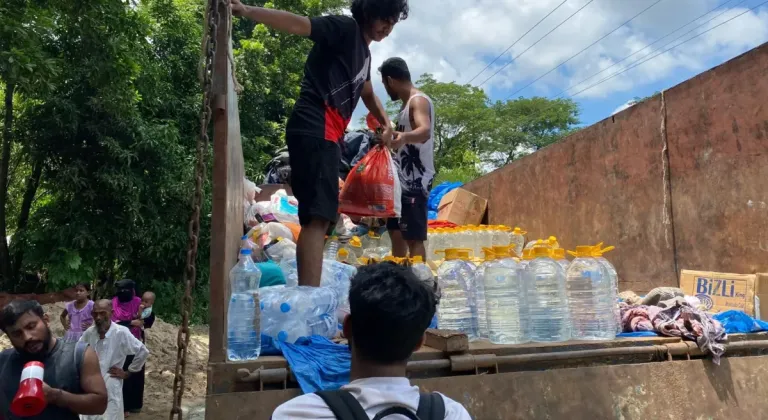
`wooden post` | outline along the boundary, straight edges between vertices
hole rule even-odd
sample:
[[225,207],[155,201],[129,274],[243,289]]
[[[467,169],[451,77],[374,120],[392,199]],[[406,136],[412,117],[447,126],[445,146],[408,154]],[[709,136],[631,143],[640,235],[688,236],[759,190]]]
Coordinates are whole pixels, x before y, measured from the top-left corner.
[[209,308],[210,320],[209,363],[226,362],[226,316],[230,290],[229,286],[228,273],[237,260],[237,254],[243,232],[243,190],[244,168],[237,101],[228,52],[232,48],[228,28],[226,4],[219,3],[219,21],[216,35],[217,41],[212,88],[213,94],[213,204],[211,226],[210,285],[210,304]]

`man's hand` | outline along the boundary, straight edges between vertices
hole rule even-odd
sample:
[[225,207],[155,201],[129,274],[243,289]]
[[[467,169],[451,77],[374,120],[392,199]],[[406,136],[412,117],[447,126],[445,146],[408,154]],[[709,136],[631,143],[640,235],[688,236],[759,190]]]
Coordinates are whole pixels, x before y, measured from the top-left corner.
[[113,367],[109,369],[108,373],[113,377],[125,380],[129,377],[129,373],[125,371],[121,368],[116,366],[113,366]]
[[399,132],[394,132],[393,137],[393,139],[391,143],[391,148],[394,150],[399,150],[401,147],[405,145],[406,141],[406,137],[405,133]]
[[144,324],[143,320],[139,319],[135,320],[133,320],[130,325],[133,327],[142,327]]
[[393,131],[391,127],[383,127],[383,130],[380,136],[383,145],[387,147],[392,147]]
[[230,0],[230,5],[233,15],[238,16],[242,16],[245,14],[246,10],[246,6],[242,4],[240,0]]
[[58,398],[61,393],[61,390],[50,387],[47,383],[43,382],[43,391],[45,400],[49,404],[56,405]]

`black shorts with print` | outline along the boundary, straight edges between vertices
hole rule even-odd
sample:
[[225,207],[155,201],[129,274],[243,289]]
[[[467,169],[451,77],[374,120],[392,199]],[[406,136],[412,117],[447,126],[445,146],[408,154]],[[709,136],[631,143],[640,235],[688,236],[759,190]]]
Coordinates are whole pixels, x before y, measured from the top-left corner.
[[401,198],[402,203],[401,214],[401,218],[391,218],[387,220],[387,230],[400,230],[405,241],[427,241],[428,217],[428,196],[421,192],[415,193],[403,191]]

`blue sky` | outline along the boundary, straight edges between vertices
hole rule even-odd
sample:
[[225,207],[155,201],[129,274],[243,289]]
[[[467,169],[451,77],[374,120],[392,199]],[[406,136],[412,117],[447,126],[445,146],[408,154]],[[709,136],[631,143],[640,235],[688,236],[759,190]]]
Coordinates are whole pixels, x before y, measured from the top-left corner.
[[[400,56],[408,62],[413,74],[432,73],[440,81],[465,83],[480,73],[472,83],[477,85],[499,72],[481,86],[492,100],[504,99],[567,60],[565,64],[514,96],[553,96],[567,89],[573,94],[628,67],[636,66],[572,97],[580,104],[582,125],[589,125],[608,117],[625,106],[634,96],[642,97],[673,86],[768,41],[768,4],[758,6],[766,0],[568,0],[490,0],[411,0],[411,14],[408,19],[398,24],[390,37],[371,46],[374,69],[372,76],[377,94],[385,101],[386,96],[375,70],[387,57]],[[352,120],[353,127],[366,111],[361,101]],[[519,41],[481,74],[483,68],[518,39]],[[605,69],[603,73],[581,84],[577,83]],[[549,12],[553,12],[538,25],[533,26]],[[667,52],[663,50],[690,40]],[[642,65],[638,63],[655,55]],[[742,14],[728,23],[723,22]],[[582,53],[575,54],[594,43]],[[630,23],[621,25],[636,16]]]

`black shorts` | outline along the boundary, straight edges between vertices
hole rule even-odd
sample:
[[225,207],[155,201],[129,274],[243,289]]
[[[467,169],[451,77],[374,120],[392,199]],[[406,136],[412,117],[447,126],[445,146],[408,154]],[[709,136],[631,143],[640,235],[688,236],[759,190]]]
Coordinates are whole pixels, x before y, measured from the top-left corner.
[[288,147],[291,170],[291,187],[295,196],[299,203],[298,208],[299,221],[302,226],[306,225],[313,219],[319,219],[333,223],[337,220],[339,203],[339,169],[341,154],[340,149],[337,143],[320,138],[296,134],[288,134],[285,139]]
[[428,219],[428,208],[427,203],[428,197],[422,193],[408,193],[404,191],[402,194],[401,218],[391,218],[387,220],[387,230],[400,230],[405,241],[427,241]]

